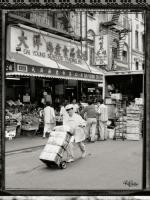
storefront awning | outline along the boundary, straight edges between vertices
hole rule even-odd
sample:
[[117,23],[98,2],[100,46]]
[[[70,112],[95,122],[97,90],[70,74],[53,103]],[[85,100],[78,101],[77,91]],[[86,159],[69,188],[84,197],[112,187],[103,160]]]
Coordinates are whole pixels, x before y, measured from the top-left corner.
[[25,55],[21,53],[8,53],[7,56],[7,60],[9,61],[7,64],[6,71],[6,75],[9,76],[32,76],[36,77],[55,78],[65,79],[80,80],[98,82],[103,82],[103,73],[99,70],[93,67],[87,66],[89,65],[74,64],[69,62],[61,61],[57,61],[47,58],[40,57],[31,55]]

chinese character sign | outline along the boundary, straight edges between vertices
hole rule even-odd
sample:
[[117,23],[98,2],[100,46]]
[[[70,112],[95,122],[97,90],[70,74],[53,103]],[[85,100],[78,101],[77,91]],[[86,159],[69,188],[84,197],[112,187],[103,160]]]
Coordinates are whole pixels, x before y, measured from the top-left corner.
[[96,65],[107,65],[108,63],[108,35],[99,35],[101,36],[96,36],[95,39],[95,54],[96,52],[95,59]]

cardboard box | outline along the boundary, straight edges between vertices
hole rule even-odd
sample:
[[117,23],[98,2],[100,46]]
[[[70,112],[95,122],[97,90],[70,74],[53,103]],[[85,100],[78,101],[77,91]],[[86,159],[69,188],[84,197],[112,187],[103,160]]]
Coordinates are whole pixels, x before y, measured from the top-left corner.
[[57,154],[61,157],[62,157],[65,150],[61,147],[56,145],[52,145],[48,143],[49,144],[45,144],[47,145],[45,146],[43,151],[48,153]]
[[138,134],[126,134],[126,139],[129,140],[133,140],[137,141],[140,140],[140,135]]
[[115,130],[116,129],[107,129],[108,137],[109,139],[113,139],[114,138]]
[[143,105],[144,101],[143,103],[143,98],[135,98],[135,104],[138,105]]
[[120,93],[113,93],[112,95],[111,93],[111,98],[114,99],[118,100],[122,100],[122,94]]
[[50,136],[47,143],[48,143],[52,145],[56,145],[64,148],[65,150],[67,148],[69,141],[67,141],[60,137],[61,138],[57,137],[58,138],[51,136]]

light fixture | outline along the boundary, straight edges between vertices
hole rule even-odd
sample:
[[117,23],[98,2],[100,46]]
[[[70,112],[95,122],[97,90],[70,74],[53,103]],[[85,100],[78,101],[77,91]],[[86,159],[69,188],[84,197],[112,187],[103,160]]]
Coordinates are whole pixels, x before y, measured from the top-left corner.
[[10,80],[20,80],[20,78],[14,77],[8,77],[5,79]]

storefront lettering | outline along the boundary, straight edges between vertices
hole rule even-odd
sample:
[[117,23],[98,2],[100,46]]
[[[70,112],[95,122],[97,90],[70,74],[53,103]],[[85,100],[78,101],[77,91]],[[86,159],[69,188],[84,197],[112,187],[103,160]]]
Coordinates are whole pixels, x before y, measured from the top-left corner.
[[51,53],[49,54],[51,55],[53,53],[54,49],[53,44],[51,42],[47,42],[46,44],[46,48],[47,52]]
[[40,34],[36,34],[38,35],[33,35],[33,46],[38,48],[36,49],[39,50],[39,47],[42,46],[41,39],[41,38]]
[[78,59],[82,59],[81,52],[80,48],[79,50],[78,48],[77,50],[76,54],[77,52],[77,57]]
[[63,49],[64,57],[68,57],[68,53],[69,51],[67,47],[66,48],[66,44]]
[[43,73],[43,68],[40,68],[40,72]]
[[55,55],[60,56],[61,55],[60,52],[61,47],[58,43],[55,48]]
[[71,48],[70,53],[70,57],[74,59],[75,57],[75,49],[73,48]]
[[23,52],[24,54],[29,55],[30,55],[30,50],[28,49],[24,49]]
[[64,70],[62,73],[64,76],[66,74]]
[[9,71],[12,71],[13,68],[12,65],[9,65]]
[[51,59],[53,59],[51,54],[47,54],[47,57]]
[[35,68],[33,66],[32,68],[32,72],[35,72]]
[[56,75],[59,75],[59,71],[57,69],[56,71]]
[[33,51],[33,55],[35,56],[44,57],[45,58],[46,57],[45,52]]
[[73,73],[69,72],[69,76],[72,76],[72,74]]
[[27,45],[25,40],[27,40],[27,37],[25,35],[23,30],[21,30],[21,36],[18,37],[18,38],[20,42],[17,46],[19,47],[23,45],[24,45],[25,48],[29,48],[29,46]]
[[51,69],[50,70],[49,68],[48,73],[51,74]]
[[77,64],[82,64],[82,60],[81,59],[77,59]]

